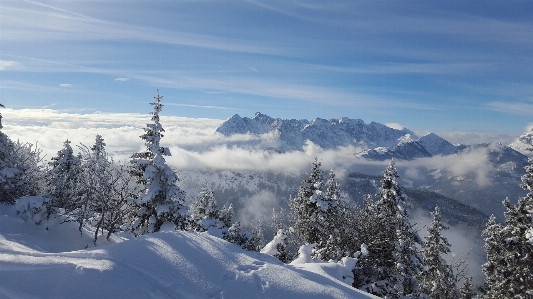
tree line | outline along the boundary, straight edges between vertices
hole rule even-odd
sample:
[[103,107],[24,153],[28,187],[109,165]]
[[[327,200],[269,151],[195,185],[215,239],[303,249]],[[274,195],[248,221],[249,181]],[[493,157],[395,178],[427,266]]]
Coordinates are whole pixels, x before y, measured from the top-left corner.
[[8,136],[0,131],[0,203],[17,205],[17,210],[21,217],[39,224],[43,219],[58,218],[65,222],[77,222],[80,233],[85,225],[94,228],[94,243],[104,235],[108,240],[113,233],[127,231],[138,236],[170,228],[178,230],[207,231],[247,250],[260,251],[273,255],[284,263],[289,263],[308,248],[311,259],[336,262],[350,260],[354,262],[350,277],[344,277],[356,288],[384,298],[533,298],[533,159],[522,179],[522,186],[530,192],[514,206],[509,199],[505,199],[505,224],[497,223],[493,215],[489,220],[483,234],[488,262],[482,266],[486,277],[483,286],[472,286],[472,277],[467,277],[464,261],[449,264],[444,258],[451,250],[451,245],[441,232],[446,229],[438,207],[432,212],[433,220],[427,231],[427,237],[421,238],[415,225],[410,223],[409,212],[404,206],[405,199],[393,160],[383,172],[378,194],[367,196],[362,206],[356,206],[343,197],[333,171],[326,175],[320,168],[321,164],[315,157],[309,178],[302,181],[297,194],[289,202],[289,211],[281,211],[274,216],[271,225],[276,231],[267,245],[260,227],[248,232],[241,229],[239,222],[233,222],[233,206],[218,207],[212,190],[205,184],[192,204],[186,204],[184,193],[177,185],[178,176],[166,163],[165,158],[171,155],[169,148],[161,145],[164,130],[159,115],[163,108],[159,91],[152,105],[151,120],[140,137],[145,145],[145,150],[132,155],[129,164],[115,162],[106,154],[104,138],[98,134],[92,146],[78,145],[79,153],[75,155],[70,141],[66,140],[57,154],[46,164],[40,156],[40,150],[31,144],[11,141]]

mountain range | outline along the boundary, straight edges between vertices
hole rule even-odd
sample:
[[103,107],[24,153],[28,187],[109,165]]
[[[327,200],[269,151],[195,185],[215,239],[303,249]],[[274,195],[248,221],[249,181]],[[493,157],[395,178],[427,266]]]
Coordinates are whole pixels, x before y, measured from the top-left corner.
[[[399,130],[374,122],[367,124],[362,120],[343,117],[338,119],[286,120],[271,117],[257,112],[252,118],[235,115],[221,124],[215,131],[226,136],[241,134],[250,134],[257,137],[268,135],[267,141],[254,145],[254,149],[282,153],[288,151],[302,151],[307,140],[325,149],[334,149],[340,147],[352,146],[354,158],[375,161],[386,161],[391,159],[406,161],[399,166],[403,185],[414,190],[432,191],[478,209],[488,215],[493,214],[502,219],[504,208],[501,202],[507,197],[514,201],[520,196],[525,196],[525,191],[519,187],[521,176],[525,173],[524,167],[529,164],[527,154],[533,140],[533,132],[526,133],[515,142],[509,145],[497,144],[453,144],[433,132],[418,138],[414,132],[406,128]],[[458,175],[456,169],[468,164],[470,169]],[[381,172],[377,163],[375,169],[365,173],[375,175]],[[405,177],[408,171],[416,174],[414,179]],[[440,163],[430,163],[432,158],[436,158]],[[361,169],[353,169],[349,172],[361,172]],[[415,164],[409,161],[421,160]]]
[[327,119],[317,118],[311,121],[307,120],[295,120],[297,119],[286,120],[271,117],[257,112],[253,118],[241,117],[237,114],[228,119],[219,126],[215,131],[226,136],[238,134],[245,134],[260,135],[270,133],[276,136],[273,146],[277,151],[301,150],[306,141],[309,140],[323,148],[335,148],[341,146],[355,145],[361,147],[388,147],[393,146],[398,143],[398,140],[406,135],[414,135],[414,133],[406,129],[402,130],[397,130],[375,122],[367,124],[361,119],[350,119],[345,117],[338,119]]
[[[418,158],[457,154],[471,146],[460,144],[453,144],[433,132],[418,138],[414,132],[406,128],[397,129],[375,122],[367,124],[362,119],[352,119],[345,117],[337,119],[328,119],[316,118],[310,121],[305,119],[300,120],[273,118],[258,111],[252,118],[241,117],[237,114],[224,121],[215,131],[227,137],[239,134],[249,134],[255,136],[269,135],[268,141],[254,146],[265,150],[281,152],[301,150],[308,140],[324,149],[334,149],[339,147],[352,146],[359,150],[354,156],[380,161],[393,159],[404,160],[412,160]],[[523,155],[524,149],[533,137],[533,132],[530,136],[526,134],[518,141],[509,146],[509,150],[513,151],[512,155]]]

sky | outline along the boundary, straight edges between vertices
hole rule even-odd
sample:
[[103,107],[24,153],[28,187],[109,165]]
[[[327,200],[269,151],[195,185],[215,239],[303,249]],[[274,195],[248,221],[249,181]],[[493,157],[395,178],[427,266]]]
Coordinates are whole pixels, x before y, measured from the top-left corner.
[[11,109],[49,109],[78,114],[105,113],[147,113],[152,109],[147,105],[160,90],[166,115],[193,118],[225,119],[235,114],[251,117],[257,112],[285,119],[341,118],[359,118],[367,122],[396,123],[413,130],[505,132],[517,136],[525,131],[533,113],[533,2],[527,1],[330,1],[94,1],[22,1],[0,0],[0,103]]

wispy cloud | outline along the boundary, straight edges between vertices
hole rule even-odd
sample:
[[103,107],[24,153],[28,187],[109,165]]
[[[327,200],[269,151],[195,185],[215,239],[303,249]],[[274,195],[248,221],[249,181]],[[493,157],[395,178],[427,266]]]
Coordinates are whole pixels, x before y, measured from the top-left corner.
[[72,84],[67,83],[66,83],[59,84],[60,87],[65,88],[69,88],[75,86]]
[[516,115],[524,115],[529,116],[533,115],[533,102],[528,103],[524,102],[491,102],[486,105],[490,109],[499,112]]
[[30,3],[47,8],[53,10],[69,14],[74,16],[79,17],[96,20],[88,16],[78,13],[74,12],[64,9],[60,8],[50,5],[45,4],[41,2],[26,0],[22,0],[29,3]]
[[18,65],[18,63],[14,61],[12,61],[0,60],[0,71],[9,70],[7,69],[12,69]]
[[245,109],[236,108],[226,107],[217,106],[201,105],[184,104],[172,103],[167,103],[164,105],[173,106],[190,107],[195,108],[212,109],[229,110],[244,111]]
[[121,77],[119,78],[114,79],[114,81],[125,82],[130,80],[130,78]]
[[257,73],[260,73],[257,69],[247,66],[247,68]]
[[[275,54],[286,53],[286,50],[266,45],[252,45],[239,39],[227,38],[212,35],[178,31],[134,25],[87,16],[74,11],[33,1],[25,1],[28,5],[22,5],[4,6],[0,12],[2,28],[2,40],[7,41],[29,41],[33,42],[37,40],[46,41],[69,40],[127,40],[159,43],[164,44],[189,46],[242,53]],[[32,34],[21,34],[26,31]],[[21,23],[21,19],[26,20]]]

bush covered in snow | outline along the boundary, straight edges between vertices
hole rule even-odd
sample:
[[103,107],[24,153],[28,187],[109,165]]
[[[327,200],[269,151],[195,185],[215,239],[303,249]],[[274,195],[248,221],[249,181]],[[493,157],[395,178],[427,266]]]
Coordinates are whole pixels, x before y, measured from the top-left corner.
[[25,220],[30,221],[36,224],[41,224],[42,220],[47,218],[48,214],[47,209],[47,204],[50,200],[50,198],[39,196],[31,196],[20,198],[16,203],[16,211],[19,216]]

